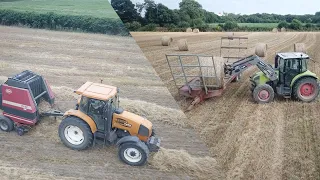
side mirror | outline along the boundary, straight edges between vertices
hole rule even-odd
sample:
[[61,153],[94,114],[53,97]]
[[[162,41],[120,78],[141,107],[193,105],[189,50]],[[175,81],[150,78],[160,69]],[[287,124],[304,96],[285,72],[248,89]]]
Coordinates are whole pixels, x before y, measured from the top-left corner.
[[117,108],[115,111],[116,114],[122,114],[124,110],[121,108]]

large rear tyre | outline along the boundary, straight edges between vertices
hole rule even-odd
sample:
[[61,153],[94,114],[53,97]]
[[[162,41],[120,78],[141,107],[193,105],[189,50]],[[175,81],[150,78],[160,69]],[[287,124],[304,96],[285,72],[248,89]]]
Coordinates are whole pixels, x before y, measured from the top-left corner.
[[315,100],[319,94],[319,86],[316,79],[314,78],[308,77],[300,79],[296,82],[293,88],[293,95],[295,99],[305,102],[311,102]]
[[254,88],[253,93],[253,97],[256,102],[260,104],[272,102],[274,99],[274,91],[273,89],[270,85],[266,84],[262,84],[264,85],[259,85]]
[[88,124],[79,118],[71,116],[70,116],[68,117],[67,117],[60,123],[59,128],[59,136],[64,145],[74,150],[82,150],[87,149],[91,144],[92,146],[93,139],[93,135],[90,128]]
[[9,132],[13,130],[14,128],[14,124],[12,120],[6,117],[1,115],[0,118],[0,128],[2,131]]
[[140,166],[144,165],[147,161],[149,152],[145,151],[144,149],[148,148],[147,147],[144,143],[140,142],[141,143],[131,142],[126,142],[128,143],[124,143],[119,146],[118,157],[119,155],[120,160],[129,165],[134,166]]

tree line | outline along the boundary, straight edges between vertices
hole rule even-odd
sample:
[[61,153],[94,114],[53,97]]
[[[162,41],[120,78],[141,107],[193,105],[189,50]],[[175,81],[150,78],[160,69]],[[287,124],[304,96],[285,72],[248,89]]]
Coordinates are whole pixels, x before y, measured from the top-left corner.
[[125,27],[120,19],[99,18],[90,16],[86,16],[80,15],[82,16],[72,15],[63,15],[50,12],[50,13],[25,12],[16,11],[12,10],[0,10],[0,24],[10,26],[14,25],[15,26],[23,26],[33,28],[45,29],[56,30],[61,30],[74,31],[85,32],[106,34],[115,35],[125,35],[123,36],[130,35],[126,27]]
[[[285,27],[286,28],[296,30],[319,30],[320,25],[320,11],[313,15],[312,14],[300,15],[287,15],[269,14],[265,13],[259,14],[244,15],[229,13],[225,13],[221,16],[203,9],[201,4],[194,0],[182,0],[179,4],[179,9],[170,9],[161,3],[156,3],[152,0],[146,0],[142,3],[133,4],[130,0],[111,0],[111,4],[117,13],[126,25],[129,30],[133,31],[137,30],[142,31],[151,31],[162,28],[171,31],[184,31],[187,27],[198,28],[203,31],[241,30],[254,31],[267,31],[272,30],[273,27],[239,27],[237,23],[279,23],[279,28]],[[212,23],[219,23],[219,25],[214,27],[209,25]]]

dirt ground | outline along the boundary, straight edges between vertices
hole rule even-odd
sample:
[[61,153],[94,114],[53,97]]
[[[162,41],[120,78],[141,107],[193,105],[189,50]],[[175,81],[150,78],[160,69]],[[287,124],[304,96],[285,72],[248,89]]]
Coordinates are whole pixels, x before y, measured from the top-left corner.
[[[64,111],[74,107],[77,97],[71,92],[87,81],[99,82],[103,79],[103,83],[119,87],[122,106],[126,109],[147,117],[154,125],[157,135],[162,138],[162,147],[169,149],[183,150],[193,157],[205,157],[209,155],[209,151],[205,144],[195,132],[186,123],[186,118],[167,89],[143,55],[133,39],[128,37],[122,37],[77,33],[58,32],[0,26],[0,81],[4,82],[6,78],[27,69],[43,75],[48,81],[56,95],[56,101],[55,108]],[[61,119],[45,118],[40,123],[21,138],[15,132],[7,133],[0,132],[0,152],[1,156],[0,167],[1,179],[129,179],[189,179],[194,177],[191,172],[164,170],[151,164],[141,167],[129,167],[118,160],[116,147],[104,147],[100,145],[81,152],[70,150],[61,143],[57,134],[57,128]],[[209,161],[214,159],[208,156]]]
[[[244,73],[240,82],[230,84],[222,96],[205,101],[190,112],[186,112],[188,119],[187,124],[195,128],[210,149],[211,156],[215,158],[222,168],[228,179],[320,179],[320,136],[319,132],[320,116],[319,110],[320,106],[319,100],[309,104],[276,98],[273,103],[262,105],[254,103],[251,95],[250,88],[249,76],[256,72],[258,68],[252,68]],[[226,36],[226,33],[153,33],[137,32],[132,34],[138,44],[181,107],[185,109],[191,101],[179,95],[166,61],[165,54],[203,54],[220,56],[220,36]],[[235,36],[244,36],[249,38],[249,49],[248,54],[253,54],[255,45],[259,42],[267,43],[269,47],[266,59],[269,63],[274,64],[274,54],[278,52],[293,51],[293,43],[302,42],[306,44],[308,53],[315,63],[309,61],[309,69],[320,76],[320,33],[305,32],[271,33],[235,33]],[[189,52],[179,52],[177,45],[178,39],[187,39],[189,44]],[[170,47],[161,46],[160,39],[162,35],[173,36],[173,43]]]

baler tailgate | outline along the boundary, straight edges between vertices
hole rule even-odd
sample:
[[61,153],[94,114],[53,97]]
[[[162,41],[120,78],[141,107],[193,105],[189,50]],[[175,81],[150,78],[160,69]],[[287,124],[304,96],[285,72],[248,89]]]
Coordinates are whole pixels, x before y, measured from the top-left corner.
[[32,72],[27,70],[14,76],[10,78],[7,79],[9,80],[5,83],[9,86],[25,89],[29,90],[30,93],[37,105],[39,103],[41,98],[43,98],[43,99],[51,104],[53,104],[54,100],[54,96],[51,90],[48,89],[50,88],[47,84],[43,77]]

